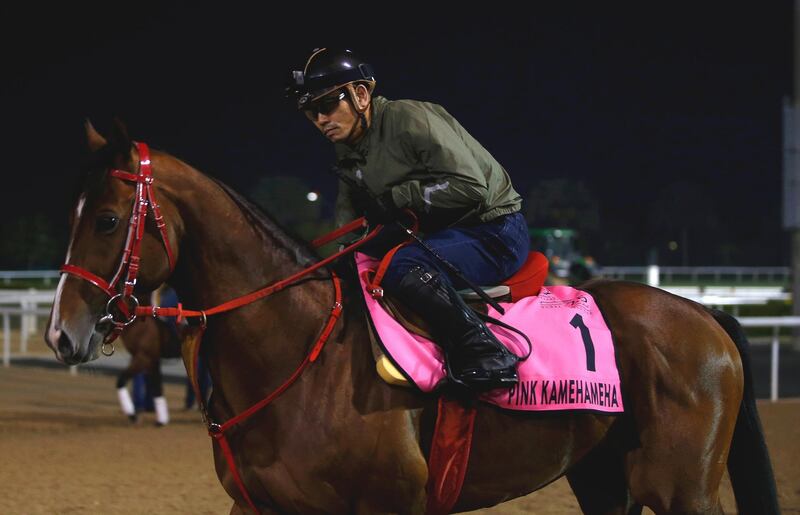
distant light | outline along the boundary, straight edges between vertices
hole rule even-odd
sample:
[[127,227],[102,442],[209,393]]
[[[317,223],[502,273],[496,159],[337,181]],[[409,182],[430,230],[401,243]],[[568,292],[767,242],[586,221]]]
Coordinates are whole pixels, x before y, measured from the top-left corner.
[[312,191],[307,193],[306,197],[308,201],[313,202],[318,201],[319,197],[318,193]]
[[678,246],[677,242],[675,241],[670,241],[668,244],[668,246],[669,250],[673,251],[677,250]]
[[563,234],[561,230],[560,229],[556,229],[554,232],[554,236],[557,238],[560,238]]

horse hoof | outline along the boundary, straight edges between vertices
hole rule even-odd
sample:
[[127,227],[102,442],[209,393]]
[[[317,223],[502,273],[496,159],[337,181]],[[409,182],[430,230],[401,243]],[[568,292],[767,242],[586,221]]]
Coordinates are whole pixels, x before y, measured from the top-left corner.
[[160,422],[155,422],[155,427],[163,427],[167,425],[166,423]]
[[135,424],[138,423],[138,419],[137,415],[133,414],[134,415],[128,415],[128,419],[131,424]]

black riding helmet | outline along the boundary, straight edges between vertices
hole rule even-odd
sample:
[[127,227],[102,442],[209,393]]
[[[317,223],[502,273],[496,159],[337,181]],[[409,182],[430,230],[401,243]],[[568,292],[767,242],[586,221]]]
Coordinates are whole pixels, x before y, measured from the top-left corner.
[[325,48],[316,48],[308,59],[302,71],[297,70],[290,72],[289,81],[286,90],[287,95],[296,99],[298,109],[303,109],[316,100],[337,89],[356,82],[364,82],[372,92],[376,83],[372,67],[347,49],[342,50]]

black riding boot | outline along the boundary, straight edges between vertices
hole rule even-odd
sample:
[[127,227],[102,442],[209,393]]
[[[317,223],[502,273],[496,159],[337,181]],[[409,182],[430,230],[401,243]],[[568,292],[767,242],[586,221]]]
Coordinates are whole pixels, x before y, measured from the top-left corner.
[[438,273],[429,273],[419,266],[414,266],[402,279],[398,287],[390,292],[429,324],[434,338],[444,351],[449,378],[456,383],[480,392],[503,387],[509,387],[518,382],[516,367],[519,358],[500,343],[473,310],[467,306],[452,286],[442,281]]

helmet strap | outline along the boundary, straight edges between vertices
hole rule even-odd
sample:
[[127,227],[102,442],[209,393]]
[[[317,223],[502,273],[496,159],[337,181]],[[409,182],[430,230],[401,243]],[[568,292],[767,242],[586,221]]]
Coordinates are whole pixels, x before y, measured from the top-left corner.
[[[358,100],[356,94],[356,88],[353,83],[349,83],[344,87],[348,92],[350,103],[358,114],[360,126],[363,131],[368,130],[368,123],[365,112],[369,109],[371,102],[368,102],[363,108],[359,108]],[[349,140],[356,126],[354,124],[349,133],[347,139]],[[369,91],[372,88],[368,88]]]
[[369,107],[371,102],[367,103],[363,108],[359,108],[357,99],[356,90],[356,86],[354,86],[354,83],[348,83],[345,87],[349,95],[353,106],[359,114],[363,115]]

